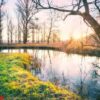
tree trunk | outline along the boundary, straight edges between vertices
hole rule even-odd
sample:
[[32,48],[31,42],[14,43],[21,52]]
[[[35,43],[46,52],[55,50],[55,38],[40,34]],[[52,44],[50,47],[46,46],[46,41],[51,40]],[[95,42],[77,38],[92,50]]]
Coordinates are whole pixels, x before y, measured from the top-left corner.
[[9,35],[9,31],[7,34],[8,41],[8,45],[10,42]]
[[2,30],[1,21],[0,24],[0,44],[2,44]]
[[11,32],[11,45],[13,42],[13,37]]
[[21,32],[18,32],[18,43],[21,43]]
[[26,44],[27,42],[28,31],[27,24],[26,25],[24,28],[23,39],[23,43]]
[[16,42],[21,43],[21,29],[19,23],[19,19],[18,22],[18,41]]
[[1,7],[0,9],[0,44],[2,44],[2,18],[1,11]]
[[23,43],[26,44],[27,42],[27,34],[25,32],[23,35]]
[[32,43],[34,43],[34,38],[35,32],[33,28],[32,35]]
[[84,13],[80,15],[91,25],[91,26],[94,30],[96,34],[99,38],[100,40],[100,25],[90,14]]
[[47,43],[51,42],[50,41],[51,36],[52,32],[53,24],[53,18],[51,16],[50,21],[50,26],[48,38]]

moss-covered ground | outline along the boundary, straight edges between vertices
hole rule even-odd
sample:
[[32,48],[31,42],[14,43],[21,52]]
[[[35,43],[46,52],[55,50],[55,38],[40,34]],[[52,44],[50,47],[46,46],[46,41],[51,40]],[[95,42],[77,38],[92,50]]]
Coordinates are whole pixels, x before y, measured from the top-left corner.
[[50,82],[44,82],[40,80],[35,76],[32,75],[29,71],[24,68],[26,66],[30,66],[31,62],[31,58],[28,54],[22,53],[13,53],[11,54],[0,54],[0,96],[4,96],[5,100],[81,100],[81,98],[75,94],[68,90],[66,90],[62,88],[56,86]]

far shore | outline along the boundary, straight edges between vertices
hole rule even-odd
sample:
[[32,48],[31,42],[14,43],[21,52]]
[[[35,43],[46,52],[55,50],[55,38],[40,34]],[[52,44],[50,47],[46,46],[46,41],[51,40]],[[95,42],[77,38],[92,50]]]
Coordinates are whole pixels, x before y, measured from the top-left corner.
[[100,57],[100,47],[86,46],[85,46],[81,48],[66,48],[66,53],[73,54],[80,54],[86,56],[95,56]]
[[30,43],[26,44],[21,44],[23,43],[19,44],[11,44],[7,45],[9,44],[4,44],[0,45],[0,50],[7,49],[33,49],[48,50],[53,50],[58,51],[65,52],[69,54],[78,54],[86,56],[86,55],[91,56],[95,56],[100,57],[100,47],[92,46],[82,46],[84,47],[80,46],[79,47],[75,46],[66,46],[62,43],[58,44],[60,43],[48,43],[50,44],[46,43],[32,43],[28,44]]

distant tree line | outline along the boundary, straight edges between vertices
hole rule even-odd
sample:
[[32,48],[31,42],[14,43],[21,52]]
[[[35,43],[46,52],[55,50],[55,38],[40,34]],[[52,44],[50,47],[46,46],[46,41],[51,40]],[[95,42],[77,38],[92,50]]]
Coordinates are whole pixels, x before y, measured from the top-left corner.
[[[4,34],[5,34],[6,38],[7,36],[6,40],[8,44],[13,43],[17,43],[40,42],[46,42],[48,43],[56,41],[60,41],[59,32],[60,31],[56,29],[55,23],[57,19],[57,14],[54,15],[55,12],[58,11],[65,13],[65,15],[66,15],[64,19],[68,18],[67,17],[67,16],[72,15],[74,16],[77,15],[81,16],[87,25],[91,26],[94,31],[98,37],[99,39],[100,37],[100,22],[99,24],[100,16],[100,1],[98,0],[88,1],[90,0],[71,0],[72,2],[72,4],[70,5],[62,6],[63,7],[54,6],[49,0],[45,0],[45,2],[41,0],[17,0],[16,7],[16,13],[17,11],[16,17],[17,21],[17,25],[13,25],[15,24],[13,20],[3,9],[7,3],[5,0],[0,0],[0,44],[1,44],[5,41],[3,40]],[[39,23],[39,20],[43,20],[36,17],[37,12],[38,14],[41,10],[42,9],[49,9],[50,12],[48,22],[49,20],[49,24],[48,26],[46,22],[42,23]],[[6,27],[7,25],[7,29],[6,33],[5,33],[3,33],[4,28],[3,26],[3,22],[4,16],[8,16],[6,18],[7,22]],[[47,5],[45,7],[43,4],[43,3]],[[91,13],[95,13],[96,16],[94,16],[94,14]],[[99,20],[96,19],[98,16]],[[71,9],[69,9],[69,6],[70,6]],[[84,8],[84,11],[81,10]],[[93,11],[93,12],[90,11],[94,10]]]
[[[6,43],[10,44],[15,43],[30,43],[43,42],[47,42],[47,43],[51,42],[55,42],[60,41],[59,32],[56,28],[54,30],[54,17],[55,16],[51,15],[51,11],[50,14],[50,18],[47,20],[50,20],[50,25],[48,25],[48,26],[47,28],[46,22],[42,23],[39,23],[39,18],[35,16],[35,15],[40,12],[38,11],[40,10],[36,9],[35,5],[32,0],[17,0],[15,7],[16,5],[16,18],[17,22],[15,26],[15,23],[13,19],[6,10],[6,12],[3,11],[3,6],[4,8],[6,4],[8,3],[4,1],[6,0],[1,0],[0,3],[0,44],[4,43],[6,40]],[[3,33],[3,30],[5,30],[3,27],[3,23],[2,23],[4,17],[7,19],[4,19],[6,22],[6,32],[7,33]],[[5,34],[6,39],[4,40],[3,41],[4,37],[3,39],[4,34]]]

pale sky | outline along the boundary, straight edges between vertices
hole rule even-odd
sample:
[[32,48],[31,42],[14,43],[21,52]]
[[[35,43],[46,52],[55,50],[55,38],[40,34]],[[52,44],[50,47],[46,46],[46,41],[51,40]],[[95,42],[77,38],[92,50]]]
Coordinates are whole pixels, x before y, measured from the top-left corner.
[[[88,33],[89,35],[89,33],[93,33],[93,31],[88,27],[87,26],[84,22],[82,18],[79,16],[69,16],[65,21],[61,20],[57,21],[57,25],[59,28],[62,40],[65,40],[70,38],[71,37],[75,37],[73,38],[77,39],[81,37],[84,36]],[[7,12],[9,12],[9,14],[11,17],[14,23],[15,22],[16,24],[16,17],[15,19],[16,14],[15,7],[16,9],[15,4],[16,0],[8,0],[8,4],[7,2],[6,7]],[[47,24],[48,22],[48,13],[47,11],[43,11],[37,14],[37,15],[39,18],[40,23],[46,22]],[[64,1],[66,0],[54,0],[55,3],[57,3],[57,5],[64,4],[66,3]],[[65,1],[69,3],[70,0],[67,0]]]

